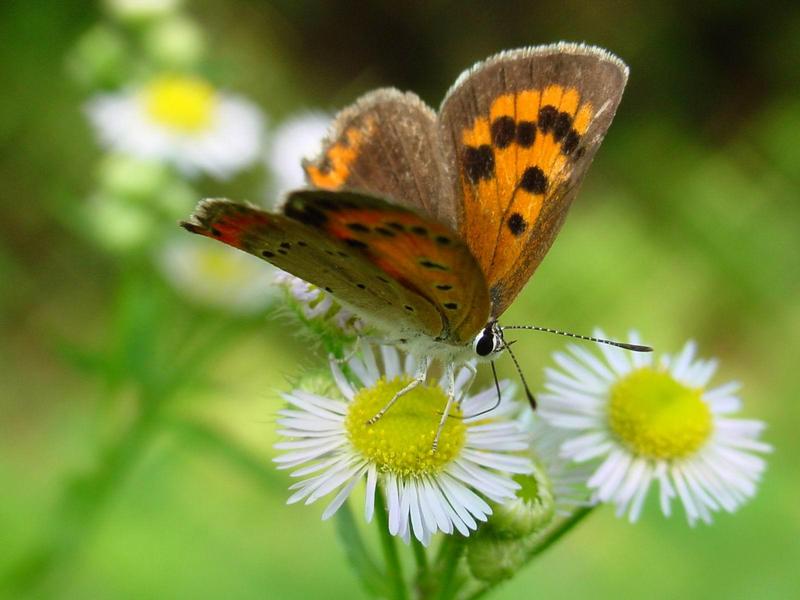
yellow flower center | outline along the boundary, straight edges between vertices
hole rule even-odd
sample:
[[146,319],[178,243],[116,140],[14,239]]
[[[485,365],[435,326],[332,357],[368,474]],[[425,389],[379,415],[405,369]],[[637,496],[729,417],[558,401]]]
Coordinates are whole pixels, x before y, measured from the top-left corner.
[[212,120],[215,107],[218,100],[214,88],[205,81],[194,77],[172,75],[157,78],[144,89],[144,100],[147,113],[156,122],[166,127],[186,133],[194,133],[207,129]]
[[196,258],[197,271],[206,279],[220,284],[231,284],[244,281],[253,275],[247,264],[231,253],[229,248],[220,246],[201,251]]
[[636,455],[656,459],[677,459],[694,453],[706,442],[712,431],[712,417],[709,407],[702,399],[702,390],[689,388],[674,380],[669,373],[648,367],[633,371],[613,385],[611,389],[608,417],[611,429],[622,442]]
[[418,476],[436,474],[457,457],[466,442],[466,426],[461,419],[461,410],[453,406],[441,434],[436,452],[432,452],[432,445],[441,415],[448,398],[439,386],[421,385],[399,399],[395,405],[376,423],[368,426],[367,421],[380,411],[394,395],[411,381],[407,376],[387,381],[383,378],[373,386],[359,391],[350,405],[345,423],[347,434],[352,444],[359,453],[377,466],[381,471],[403,476]]

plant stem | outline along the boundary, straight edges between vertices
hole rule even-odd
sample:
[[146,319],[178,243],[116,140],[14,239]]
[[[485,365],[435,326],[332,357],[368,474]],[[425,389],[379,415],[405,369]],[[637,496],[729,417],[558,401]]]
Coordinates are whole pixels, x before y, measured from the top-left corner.
[[151,411],[145,411],[121,438],[114,445],[103,452],[97,467],[91,475],[74,479],[68,487],[58,509],[50,537],[22,558],[0,577],[0,591],[10,592],[10,597],[19,597],[35,590],[65,558],[74,555],[77,547],[85,541],[102,510],[106,506],[121,482],[135,463],[155,429],[155,420]]
[[592,512],[596,505],[579,508],[571,515],[558,524],[558,526],[548,532],[540,539],[535,544],[528,554],[528,561],[541,554],[567,533]]
[[[545,551],[590,514],[597,505],[579,508],[567,518],[563,520],[539,538],[536,538],[527,555],[526,563],[530,562],[537,556]],[[483,597],[502,581],[485,583],[467,596],[468,600],[476,600]]]
[[409,597],[407,588],[403,576],[402,568],[394,537],[390,534],[388,524],[388,517],[384,497],[382,491],[379,486],[376,490],[376,502],[375,513],[379,536],[386,565],[386,572],[387,578],[391,584],[392,597],[398,600],[404,600]]
[[456,535],[449,535],[444,539],[440,555],[440,567],[438,575],[439,583],[439,589],[438,600],[448,600],[455,597],[455,595],[458,590],[458,584],[456,576],[459,563],[464,547],[464,543],[463,539]]

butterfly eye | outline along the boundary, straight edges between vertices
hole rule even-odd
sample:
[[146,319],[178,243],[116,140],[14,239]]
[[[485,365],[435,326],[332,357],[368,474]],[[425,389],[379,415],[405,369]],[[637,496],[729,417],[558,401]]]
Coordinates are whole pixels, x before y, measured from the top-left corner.
[[497,346],[497,341],[494,334],[491,330],[483,330],[475,339],[473,346],[475,351],[478,356],[484,357],[489,355],[495,351]]

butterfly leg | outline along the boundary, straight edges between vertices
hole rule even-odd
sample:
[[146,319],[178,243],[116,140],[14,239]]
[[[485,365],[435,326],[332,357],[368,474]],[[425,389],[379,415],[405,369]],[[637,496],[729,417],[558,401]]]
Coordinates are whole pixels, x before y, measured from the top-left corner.
[[447,402],[441,417],[432,446],[432,451],[435,453],[437,449],[440,436],[446,422],[455,399],[455,373],[456,371],[454,363],[449,363],[446,367],[444,380],[445,379],[447,387]]
[[429,357],[422,357],[419,362],[413,380],[407,385],[396,393],[394,395],[385,406],[381,409],[371,418],[367,422],[368,426],[377,422],[391,407],[398,399],[420,385],[425,382],[430,361]]
[[460,408],[465,396],[467,391],[471,388],[477,376],[477,367],[468,362],[463,365],[470,373],[470,377],[468,381],[465,385],[461,386],[462,393],[457,401],[457,406]]

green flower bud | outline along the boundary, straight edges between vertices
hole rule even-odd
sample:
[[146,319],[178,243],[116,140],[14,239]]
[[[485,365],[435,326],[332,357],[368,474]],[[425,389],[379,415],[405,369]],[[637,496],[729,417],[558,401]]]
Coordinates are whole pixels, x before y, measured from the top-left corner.
[[553,519],[555,512],[555,502],[550,481],[545,471],[541,466],[534,464],[533,473],[526,475],[515,475],[514,480],[521,485],[521,489],[517,491],[517,498],[504,504],[493,506],[493,513],[487,525],[497,536],[509,538],[519,538],[531,535],[547,526]]
[[114,17],[128,23],[135,24],[167,16],[177,10],[183,2],[183,0],[105,0],[104,4],[109,14]]
[[148,241],[156,228],[156,224],[151,214],[144,208],[139,205],[131,203],[117,197],[104,195],[97,195],[91,199],[86,209],[86,213],[90,228],[95,238],[101,245],[114,252],[125,252],[140,248]]
[[81,36],[67,57],[66,67],[77,82],[90,88],[116,87],[122,84],[129,70],[129,58],[125,42],[119,34],[110,27],[102,25],[96,25]]
[[329,369],[325,369],[321,371],[315,371],[304,374],[296,386],[293,386],[309,393],[328,398],[341,398],[341,392],[332,377]]
[[162,195],[165,187],[170,182],[170,173],[168,168],[163,164],[157,161],[142,159],[120,154],[112,154],[104,158],[99,167],[99,180],[102,190],[109,195],[135,201],[147,201]]
[[476,579],[492,583],[511,578],[523,565],[526,561],[527,555],[526,543],[522,540],[499,537],[488,527],[482,527],[477,534],[468,540],[466,558],[470,571]]
[[174,178],[167,183],[152,196],[153,205],[168,219],[174,221],[185,218],[186,215],[191,213],[197,203],[199,196],[197,192],[182,179]]
[[184,17],[175,16],[154,24],[146,33],[143,40],[145,50],[157,61],[165,67],[184,69],[197,64],[202,58],[205,48],[205,42],[202,30],[191,20]]

